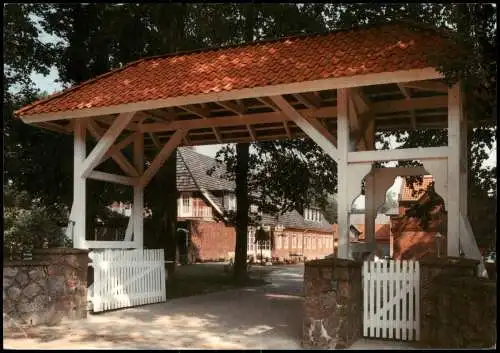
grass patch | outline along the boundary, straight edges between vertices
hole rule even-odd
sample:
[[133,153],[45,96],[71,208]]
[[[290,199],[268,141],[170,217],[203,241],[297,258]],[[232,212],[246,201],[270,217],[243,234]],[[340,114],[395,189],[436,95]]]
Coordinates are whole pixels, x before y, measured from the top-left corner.
[[249,273],[249,279],[242,283],[236,283],[234,282],[232,273],[228,273],[224,272],[224,264],[193,264],[176,267],[176,278],[167,280],[166,289],[166,294],[168,299],[178,298],[210,293],[232,289],[246,287],[253,287],[268,284],[269,282],[265,280],[265,276],[273,269],[252,269]]

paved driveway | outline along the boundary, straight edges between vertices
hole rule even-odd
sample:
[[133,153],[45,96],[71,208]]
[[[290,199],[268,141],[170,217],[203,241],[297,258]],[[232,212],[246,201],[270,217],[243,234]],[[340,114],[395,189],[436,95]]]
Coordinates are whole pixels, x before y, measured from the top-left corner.
[[156,304],[93,315],[84,321],[67,322],[56,327],[38,328],[29,335],[34,338],[4,339],[4,347],[9,348],[58,348],[167,349],[296,349],[300,349],[300,342],[302,326],[302,298],[303,265],[281,267],[270,274],[271,284],[255,288],[246,288],[171,300],[165,303]]

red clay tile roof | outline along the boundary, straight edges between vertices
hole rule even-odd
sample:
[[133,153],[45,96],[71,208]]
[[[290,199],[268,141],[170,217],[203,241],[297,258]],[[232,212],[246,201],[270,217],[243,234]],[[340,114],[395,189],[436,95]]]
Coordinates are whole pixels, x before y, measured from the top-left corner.
[[409,185],[408,186],[403,178],[403,183],[402,183],[399,197],[399,201],[417,201],[425,192],[430,184],[433,180],[432,175],[427,175],[423,177],[422,184],[415,183],[413,184],[414,188],[412,189]]
[[425,68],[433,66],[427,60],[428,55],[443,47],[443,37],[436,32],[421,29],[416,31],[407,24],[394,23],[345,31],[338,31],[326,34],[285,38],[277,40],[231,47],[168,55],[142,59],[88,81],[43,100],[24,107],[14,113],[19,116],[110,106],[191,95],[200,95],[212,92],[227,91],[365,74]]

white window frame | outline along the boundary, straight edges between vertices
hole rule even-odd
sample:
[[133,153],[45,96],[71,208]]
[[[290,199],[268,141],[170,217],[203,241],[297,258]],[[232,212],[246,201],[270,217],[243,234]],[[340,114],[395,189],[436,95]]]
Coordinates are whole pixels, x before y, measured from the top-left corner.
[[231,193],[227,193],[224,195],[225,201],[225,206],[228,211],[236,211],[237,207],[236,198],[235,194]]
[[192,194],[190,193],[182,192],[180,198],[180,216],[189,215],[191,214],[193,207],[193,201]]

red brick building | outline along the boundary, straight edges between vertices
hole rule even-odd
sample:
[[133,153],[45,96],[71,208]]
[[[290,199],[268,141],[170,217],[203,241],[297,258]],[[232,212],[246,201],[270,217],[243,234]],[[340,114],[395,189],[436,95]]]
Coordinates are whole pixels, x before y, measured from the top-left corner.
[[433,180],[432,176],[427,175],[423,177],[423,184],[414,184],[412,188],[403,181],[399,198],[400,215],[391,218],[391,235],[393,254],[393,259],[420,259],[429,255],[437,255],[438,253],[442,256],[446,256],[446,213],[442,205],[435,206],[430,210],[429,215],[428,225],[424,228],[420,219],[412,216],[411,212],[407,212],[416,206],[425,207],[430,201],[427,190],[432,186]]
[[[204,261],[216,261],[230,258],[234,256],[235,243],[235,229],[223,221],[224,211],[236,211],[235,184],[223,178],[224,169],[217,166],[214,159],[196,152],[190,148],[179,148],[177,158],[177,187],[180,193],[178,201],[178,245],[180,258],[187,257],[187,262]],[[306,209],[303,215],[296,210],[277,217],[261,214],[263,227],[271,232],[271,240],[260,244],[255,243],[255,228],[249,226],[247,251],[249,256],[269,258],[289,259],[294,258],[306,259],[320,258],[333,252],[334,245],[332,225],[328,223],[319,209]],[[208,175],[206,171],[214,167],[213,175]],[[258,212],[255,206],[251,205],[250,212]]]

